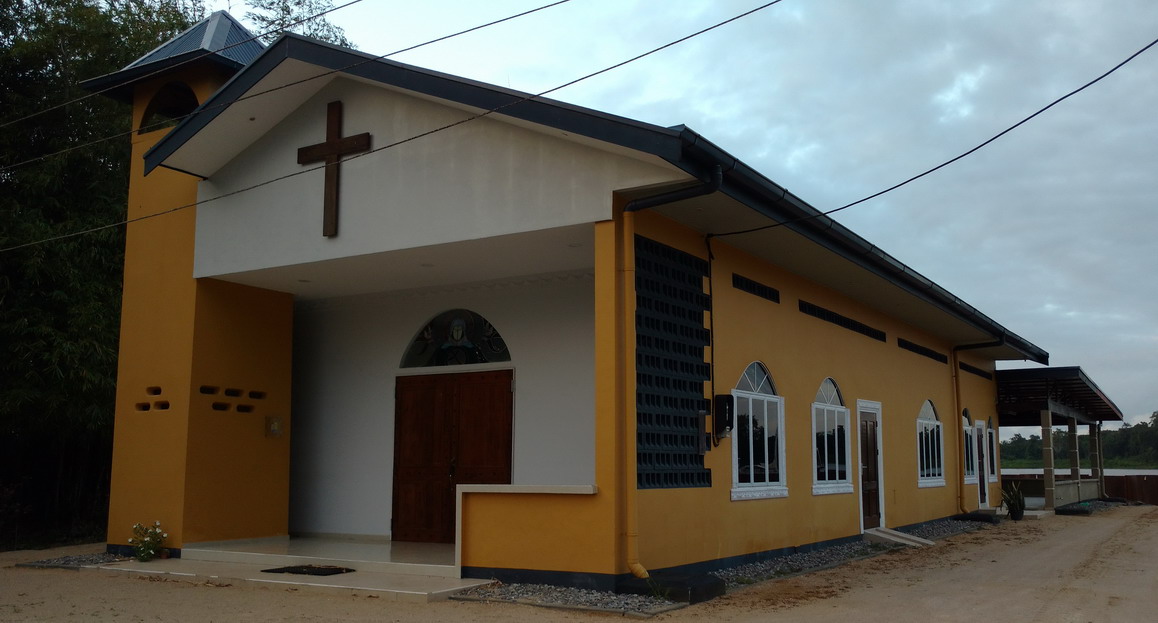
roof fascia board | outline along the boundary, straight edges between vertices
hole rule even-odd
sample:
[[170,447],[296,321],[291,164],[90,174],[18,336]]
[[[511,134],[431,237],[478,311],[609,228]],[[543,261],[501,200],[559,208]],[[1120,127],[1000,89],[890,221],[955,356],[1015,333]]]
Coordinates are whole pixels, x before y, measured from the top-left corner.
[[234,71],[242,66],[234,60],[219,55],[207,54],[202,50],[192,50],[187,52],[144,65],[133,67],[83,81],[78,85],[83,89],[95,93],[107,92],[106,95],[125,102],[131,102],[132,92],[128,87],[136,82],[168,68],[196,61],[218,64]]
[[146,173],[159,166],[193,136],[207,126],[232,102],[240,98],[284,60],[292,59],[315,65],[324,70],[341,73],[428,96],[454,102],[494,114],[506,116],[651,154],[669,161],[678,161],[681,156],[680,134],[669,129],[591,110],[524,93],[390,61],[290,33],[283,36],[243,69],[202,105],[200,110],[177,126],[145,155]]
[[1048,364],[1047,352],[1010,331],[954,295],[792,194],[690,129],[682,127],[678,129],[685,143],[686,153],[693,161],[672,162],[700,178],[707,175],[695,161],[706,160],[722,166],[726,174],[721,190],[732,198],[876,275],[896,284],[904,290],[996,338],[1002,338],[1014,350],[1034,362]]

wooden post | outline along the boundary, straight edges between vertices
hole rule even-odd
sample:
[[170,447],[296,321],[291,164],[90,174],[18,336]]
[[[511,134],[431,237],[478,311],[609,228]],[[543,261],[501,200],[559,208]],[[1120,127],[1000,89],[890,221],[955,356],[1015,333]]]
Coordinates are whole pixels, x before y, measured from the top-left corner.
[[1041,417],[1042,437],[1043,476],[1044,484],[1044,508],[1051,511],[1054,507],[1055,497],[1055,484],[1052,439],[1052,413],[1047,409],[1040,412]]

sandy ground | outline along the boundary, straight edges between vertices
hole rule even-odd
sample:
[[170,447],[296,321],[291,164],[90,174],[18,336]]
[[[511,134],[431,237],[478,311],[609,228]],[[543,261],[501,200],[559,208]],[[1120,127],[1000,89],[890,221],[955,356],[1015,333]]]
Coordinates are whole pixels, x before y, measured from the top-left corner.
[[[656,621],[885,621],[896,623],[911,621],[1145,622],[1158,620],[1158,506],[1120,507],[1091,517],[1050,516],[1040,521],[1008,522],[990,529],[952,537],[932,548],[904,550],[846,564],[837,568],[750,586],[715,600],[656,617]],[[130,576],[114,572],[13,568],[14,563],[97,550],[99,545],[52,550],[0,553],[0,621],[106,620],[129,621],[596,621],[623,618],[617,615],[553,610],[520,605],[453,602],[426,604],[396,603],[364,596],[267,587],[201,583]]]

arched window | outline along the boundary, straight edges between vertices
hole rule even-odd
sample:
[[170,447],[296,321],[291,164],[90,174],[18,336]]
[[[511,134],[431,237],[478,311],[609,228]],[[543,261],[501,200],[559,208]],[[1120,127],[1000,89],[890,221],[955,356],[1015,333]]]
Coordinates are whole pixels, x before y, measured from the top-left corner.
[[931,401],[925,400],[917,417],[918,484],[919,487],[945,486],[943,466],[943,444],[942,425],[938,418],[934,407]]
[[453,309],[435,316],[415,336],[403,357],[401,368],[460,365],[510,361],[511,357],[504,340],[497,330],[479,314],[465,309]]
[[784,420],[783,399],[775,394],[774,384],[765,366],[757,361],[747,367],[732,392],[736,407],[732,447],[733,469],[733,485],[731,496],[733,500],[781,497],[787,496],[784,457]]
[[850,466],[849,411],[844,405],[839,389],[831,378],[826,378],[819,387],[812,407],[814,471],[813,494],[851,493],[853,489]]
[[975,434],[968,408],[962,411],[962,432],[964,471],[964,482],[968,484],[977,482],[977,474],[976,441]]
[[184,83],[176,82],[170,82],[164,86],[155,94],[146,107],[138,133],[143,134],[176,125],[181,119],[194,111],[199,105],[197,98],[191,88]]

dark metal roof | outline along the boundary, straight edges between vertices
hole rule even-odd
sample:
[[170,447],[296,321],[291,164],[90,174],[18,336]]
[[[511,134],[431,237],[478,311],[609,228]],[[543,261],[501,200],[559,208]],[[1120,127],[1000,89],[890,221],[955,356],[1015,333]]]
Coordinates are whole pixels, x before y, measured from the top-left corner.
[[194,61],[214,63],[236,71],[253,61],[266,48],[246,28],[225,11],[217,11],[191,27],[176,37],[152,50],[118,71],[82,82],[81,86],[89,91],[103,92],[113,98],[128,101],[132,96],[132,84],[163,69]]
[[1071,417],[1084,424],[1107,421],[1123,421],[1123,416],[1119,409],[1078,366],[1045,368],[997,370],[996,375],[998,394],[997,409],[1001,426],[1041,426],[1041,412],[1049,410],[1053,425],[1063,424]]
[[[718,167],[724,172],[720,192],[891,283],[984,334],[982,341],[1002,352],[998,359],[1024,358],[1045,365],[1049,353],[1003,327],[957,297],[814,208],[689,128],[682,126],[666,128],[493,85],[407,65],[289,33],[282,36],[202,105],[202,112],[185,119],[145,155],[145,172],[159,166],[173,166],[166,161],[286,60],[292,59],[382,84],[480,109],[495,111],[491,114],[530,122],[656,156],[704,181]],[[210,172],[174,167],[190,174],[208,178]]]

